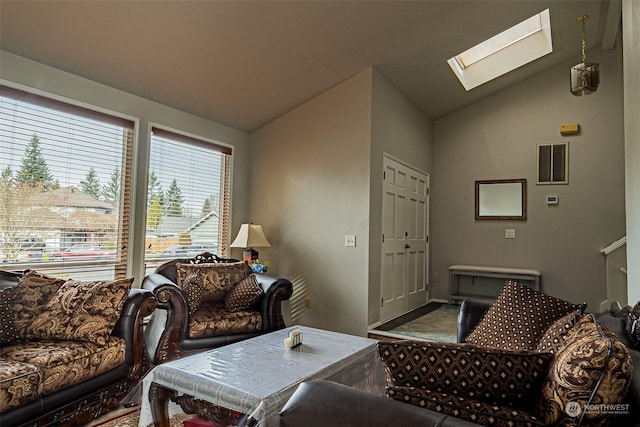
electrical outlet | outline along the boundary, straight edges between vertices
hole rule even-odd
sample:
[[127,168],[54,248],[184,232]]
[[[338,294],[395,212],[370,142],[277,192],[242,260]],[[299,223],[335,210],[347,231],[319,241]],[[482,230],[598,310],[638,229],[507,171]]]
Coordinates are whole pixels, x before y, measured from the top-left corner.
[[440,272],[434,272],[433,275],[433,281],[435,282],[439,282],[440,280]]
[[345,246],[348,247],[355,247],[356,245],[356,236],[354,235],[345,235]]
[[516,237],[516,233],[515,229],[506,229],[505,232],[505,238],[510,239],[515,239]]
[[305,298],[304,303],[306,308],[311,308],[311,299],[309,298]]

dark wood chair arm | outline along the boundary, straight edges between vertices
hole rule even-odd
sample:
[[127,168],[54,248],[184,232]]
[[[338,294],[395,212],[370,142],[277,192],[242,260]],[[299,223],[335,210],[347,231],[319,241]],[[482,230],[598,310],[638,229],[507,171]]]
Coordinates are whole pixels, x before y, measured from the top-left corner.
[[173,282],[162,274],[152,273],[145,277],[142,287],[154,293],[157,307],[150,320],[145,331],[145,338],[149,359],[153,365],[160,364],[167,360],[172,360],[181,356],[180,343],[186,338],[189,321],[188,304],[185,296],[181,289]]

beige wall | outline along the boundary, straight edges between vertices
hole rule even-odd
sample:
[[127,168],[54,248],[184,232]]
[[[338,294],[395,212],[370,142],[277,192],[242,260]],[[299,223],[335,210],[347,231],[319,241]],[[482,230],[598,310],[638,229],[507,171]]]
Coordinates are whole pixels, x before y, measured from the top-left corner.
[[382,185],[383,157],[385,153],[429,175],[432,170],[432,130],[431,121],[387,80],[380,72],[374,70],[373,77],[372,131],[371,150],[371,183],[369,277],[369,325],[380,320],[381,252],[382,220]]
[[623,38],[625,55],[624,56],[624,77],[625,97],[624,102],[625,134],[626,182],[626,199],[627,237],[628,299],[630,304],[640,301],[640,241],[640,120],[637,120],[640,116],[640,83],[640,2],[633,0],[623,0]]
[[[273,247],[260,249],[260,256],[271,261],[273,273],[290,279],[294,286],[294,294],[289,304],[292,323],[362,335],[366,332],[367,316],[369,191],[371,123],[371,90],[372,72],[368,69],[302,105],[252,134],[251,201],[250,215],[245,220],[260,224]],[[357,235],[357,247],[345,247],[344,240],[347,234]],[[305,300],[309,301],[310,307],[306,307]]]
[[[621,51],[612,52],[591,52],[590,59],[601,64],[601,84],[599,90],[590,96],[573,97],[568,90],[568,72],[573,63],[566,63],[434,122],[434,170],[432,184],[432,279],[439,272],[441,281],[432,285],[432,298],[446,298],[448,290],[448,265],[469,264],[539,269],[542,273],[542,290],[550,294],[574,301],[587,301],[591,310],[597,310],[601,301],[605,299],[605,261],[599,250],[625,235],[624,174],[624,150]],[[524,221],[474,221],[474,180],[526,178],[528,182],[528,219]],[[536,144],[569,141],[569,185],[551,186],[536,186]],[[563,137],[559,132],[560,124],[577,121],[582,129],[579,135]],[[559,205],[551,207],[545,204],[546,195],[558,195]],[[505,228],[516,229],[516,240],[505,239]]]
[[149,134],[151,125],[160,125],[214,140],[233,147],[234,163],[232,202],[232,223],[238,224],[241,218],[245,218],[248,207],[248,175],[246,166],[249,161],[248,136],[245,132],[174,109],[127,93],[81,77],[55,69],[4,51],[0,51],[0,77],[5,84],[20,85],[68,100],[126,115],[133,119],[138,119],[138,132],[136,146],[134,177],[136,189],[134,195],[138,209],[133,212],[131,241],[133,246],[131,250],[132,258],[129,264],[130,274],[136,277],[135,285],[139,286],[144,276],[143,264],[145,233],[145,213],[148,168]]

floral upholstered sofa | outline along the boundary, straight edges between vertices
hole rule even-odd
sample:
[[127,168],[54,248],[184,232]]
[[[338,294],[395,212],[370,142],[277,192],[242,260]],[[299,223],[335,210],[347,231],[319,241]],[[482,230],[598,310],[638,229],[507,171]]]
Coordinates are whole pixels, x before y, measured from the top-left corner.
[[120,402],[137,383],[144,372],[143,318],[153,312],[155,300],[151,292],[138,289],[130,289],[133,279],[87,282],[58,279],[27,269],[22,275],[1,271],[0,311],[0,426],[25,425],[79,425],[118,407]]

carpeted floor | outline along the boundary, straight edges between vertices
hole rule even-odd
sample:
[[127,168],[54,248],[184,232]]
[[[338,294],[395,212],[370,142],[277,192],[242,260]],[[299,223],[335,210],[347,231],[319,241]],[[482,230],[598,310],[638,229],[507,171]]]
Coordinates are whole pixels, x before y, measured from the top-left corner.
[[412,319],[410,318],[399,325],[397,321],[391,322],[387,325],[382,325],[369,332],[373,335],[377,334],[394,338],[404,338],[443,342],[456,342],[457,321],[460,305],[438,304],[436,307],[432,306],[426,308],[427,313]]

